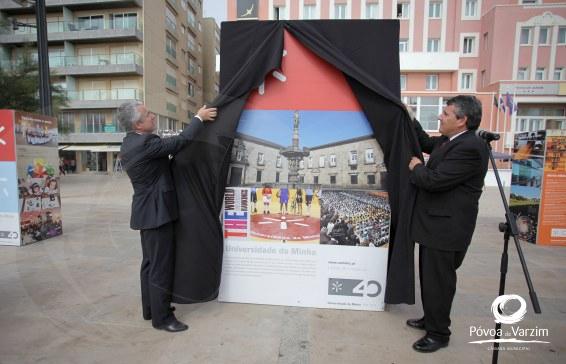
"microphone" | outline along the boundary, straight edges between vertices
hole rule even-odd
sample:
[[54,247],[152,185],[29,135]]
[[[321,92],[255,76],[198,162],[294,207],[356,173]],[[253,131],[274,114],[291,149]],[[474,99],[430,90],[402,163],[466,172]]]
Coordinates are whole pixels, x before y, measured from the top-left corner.
[[478,128],[475,132],[476,136],[484,140],[489,143],[489,142],[500,139],[500,135],[499,134],[490,132],[485,130],[479,129]]

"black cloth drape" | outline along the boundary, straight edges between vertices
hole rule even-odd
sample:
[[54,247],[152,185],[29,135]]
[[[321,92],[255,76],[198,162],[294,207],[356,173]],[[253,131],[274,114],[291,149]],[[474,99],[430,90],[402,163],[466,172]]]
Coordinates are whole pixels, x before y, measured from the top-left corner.
[[400,99],[400,81],[398,44],[399,22],[395,20],[316,20],[312,21],[243,21],[222,23],[221,48],[220,96],[212,103],[220,109],[217,121],[208,124],[195,140],[175,157],[172,168],[178,196],[179,219],[176,225],[176,260],[173,301],[179,303],[207,301],[217,297],[220,281],[223,246],[223,237],[219,218],[236,128],[250,91],[258,87],[269,72],[280,68],[283,46],[283,35],[286,30],[311,51],[343,73],[362,108],[384,153],[385,163],[388,170],[387,185],[391,207],[391,230],[385,303],[414,303],[414,244],[410,237],[410,219],[416,191],[408,181],[408,165],[411,155],[421,155],[412,124]]

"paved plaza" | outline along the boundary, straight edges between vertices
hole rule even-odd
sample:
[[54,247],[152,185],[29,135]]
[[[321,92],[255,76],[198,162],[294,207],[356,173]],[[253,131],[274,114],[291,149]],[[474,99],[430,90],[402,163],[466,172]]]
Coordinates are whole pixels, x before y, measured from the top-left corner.
[[[149,322],[143,320],[140,307],[139,272],[141,249],[138,232],[129,229],[129,217],[132,189],[127,178],[98,175],[73,175],[62,177],[63,236],[23,247],[0,247],[0,363],[137,363],[392,363],[491,363],[490,344],[471,344],[470,326],[490,329],[494,327],[491,304],[498,294],[499,266],[503,239],[497,228],[504,215],[497,189],[489,187],[482,196],[476,233],[459,274],[458,289],[452,311],[452,338],[449,347],[432,354],[419,354],[411,348],[412,343],[422,336],[422,332],[407,327],[404,320],[421,315],[420,304],[388,306],[387,312],[347,311],[213,302],[190,305],[177,305],[176,316],[190,327],[188,331],[175,334],[154,330]],[[540,316],[534,314],[529,301],[527,287],[514,246],[510,246],[510,264],[506,292],[520,295],[527,300],[529,308],[521,327],[548,329],[550,344],[527,344],[528,351],[501,351],[499,363],[566,363],[566,247],[544,247],[524,244],[523,248],[543,312]]]

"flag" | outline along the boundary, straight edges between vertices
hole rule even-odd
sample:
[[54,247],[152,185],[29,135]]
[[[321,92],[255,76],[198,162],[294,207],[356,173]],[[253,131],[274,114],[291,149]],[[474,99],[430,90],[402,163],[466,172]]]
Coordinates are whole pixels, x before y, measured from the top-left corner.
[[493,97],[493,102],[495,107],[498,108],[499,108],[499,104],[497,99],[495,95]]
[[247,211],[240,212],[234,211],[225,211],[224,216],[224,237],[247,237],[248,217]]
[[516,106],[514,102],[513,96],[512,96],[508,93],[506,93],[506,107],[510,114],[511,115],[513,115],[516,110]]
[[499,95],[499,109],[504,112],[506,112],[505,104],[504,100],[503,95]]

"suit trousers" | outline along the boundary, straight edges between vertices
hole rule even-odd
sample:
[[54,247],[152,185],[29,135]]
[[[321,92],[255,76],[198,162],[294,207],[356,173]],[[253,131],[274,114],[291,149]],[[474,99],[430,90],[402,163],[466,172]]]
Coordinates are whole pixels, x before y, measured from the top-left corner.
[[153,229],[148,229],[140,230],[142,250],[142,259],[140,275],[142,303],[142,310],[144,318],[148,319],[151,317],[153,327],[157,326],[167,324],[173,317],[170,307],[171,303],[171,297],[172,283],[174,271],[174,231],[172,221]]
[[461,251],[444,251],[420,245],[419,250],[419,269],[421,296],[423,306],[425,327],[427,334],[441,341],[447,341],[451,333],[449,329],[451,322],[450,317],[451,307],[456,290],[457,278],[456,271],[462,263],[467,250]]

